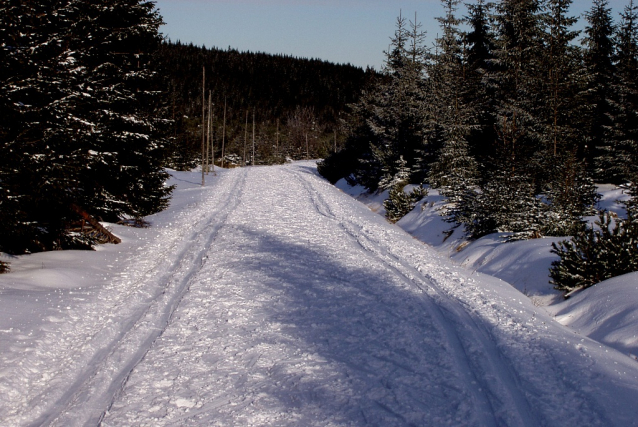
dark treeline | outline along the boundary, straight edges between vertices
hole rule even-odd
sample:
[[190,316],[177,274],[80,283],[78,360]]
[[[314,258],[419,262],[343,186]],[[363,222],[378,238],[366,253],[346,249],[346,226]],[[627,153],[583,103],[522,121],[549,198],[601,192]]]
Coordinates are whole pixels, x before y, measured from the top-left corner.
[[[89,248],[101,232],[97,221],[138,220],[167,206],[172,188],[165,187],[165,167],[188,168],[202,162],[202,69],[206,69],[205,97],[211,100],[213,150],[218,163],[223,152],[225,165],[270,164],[295,159],[327,157],[319,171],[333,181],[345,176],[371,190],[390,189],[393,221],[426,193],[422,188],[406,197],[401,189],[408,183],[427,184],[448,198],[443,213],[454,226],[462,225],[471,239],[493,232],[505,232],[513,239],[572,234],[579,244],[554,248],[567,263],[556,266],[552,277],[565,289],[577,287],[586,273],[563,268],[567,264],[592,266],[587,251],[606,263],[594,272],[613,270],[616,251],[629,254],[627,266],[638,265],[636,183],[638,179],[638,10],[631,0],[616,23],[606,0],[593,0],[583,33],[572,30],[577,19],[567,14],[572,0],[502,0],[495,4],[479,0],[467,5],[467,16],[457,17],[458,0],[442,0],[441,33],[430,44],[418,23],[399,17],[382,73],[316,60],[197,47],[164,41],[158,31],[162,21],[153,2],[141,0],[53,0],[41,3],[0,1],[0,251],[15,253],[74,247]],[[606,213],[599,220],[607,235],[586,228],[582,217],[593,213],[597,198],[595,182],[628,183],[633,199],[627,206],[627,220],[613,222]],[[86,221],[99,229],[97,235],[84,232]]]
[[[468,237],[474,239],[493,232],[505,232],[510,240],[549,236],[580,236],[592,246],[605,239],[586,228],[583,217],[594,214],[598,196],[594,182],[627,183],[635,199],[638,179],[638,8],[630,0],[616,23],[606,0],[594,0],[584,18],[587,24],[582,34],[572,28],[578,20],[568,14],[572,0],[502,0],[494,4],[481,0],[467,4],[467,16],[457,16],[460,0],[442,0],[443,10],[438,37],[429,44],[418,23],[400,17],[386,57],[386,78],[354,104],[349,123],[350,134],[343,149],[320,164],[319,171],[332,181],[345,177],[371,190],[390,189],[393,221],[398,219],[396,206],[411,206],[399,190],[409,182],[437,188],[448,201],[442,213],[455,226],[463,226]],[[611,236],[616,232],[618,244],[598,245],[604,253],[596,252],[595,258],[608,260],[604,266],[590,259],[594,252],[585,246],[554,248],[565,262],[554,269],[552,275],[558,288],[572,289],[585,282],[581,278],[597,270],[600,279],[613,265],[614,251],[624,251],[634,261],[622,264],[634,268],[638,263],[637,226],[629,226],[638,216],[629,212],[627,221],[612,233],[612,221],[601,218]],[[588,267],[587,273],[566,265]],[[423,189],[411,196],[422,197]],[[635,208],[635,203],[628,204],[628,211]]]
[[[212,96],[216,160],[221,155],[222,145],[225,141],[225,156],[229,162],[239,164],[243,162],[247,113],[248,117],[248,144],[252,144],[252,123],[254,111],[256,124],[256,164],[280,163],[287,158],[296,159],[324,157],[334,150],[336,136],[338,146],[342,146],[344,134],[340,126],[340,119],[347,104],[355,102],[364,86],[376,76],[375,71],[313,59],[302,59],[289,56],[226,50],[167,42],[162,44],[158,57],[158,64],[167,80],[170,117],[175,120],[171,162],[174,167],[192,167],[201,157],[202,73],[206,69],[206,97]],[[222,135],[225,102],[226,106],[226,136]],[[252,160],[247,156],[246,163]]]
[[[316,60],[206,48],[164,41],[159,31],[162,20],[153,1],[137,0],[52,0],[44,2],[16,2],[0,0],[0,251],[14,254],[54,249],[91,247],[98,241],[117,241],[98,221],[144,223],[140,219],[167,207],[172,189],[165,186],[166,167],[189,168],[202,162],[202,69],[206,67],[206,98],[212,96],[213,139],[217,164],[223,150],[226,165],[279,163],[291,159],[323,157],[343,144],[345,138],[339,118],[346,105],[355,102],[363,87],[377,76],[374,71]],[[255,158],[253,163],[251,147],[244,151],[245,140],[252,144],[254,114]],[[0,272],[6,267],[0,261]]]

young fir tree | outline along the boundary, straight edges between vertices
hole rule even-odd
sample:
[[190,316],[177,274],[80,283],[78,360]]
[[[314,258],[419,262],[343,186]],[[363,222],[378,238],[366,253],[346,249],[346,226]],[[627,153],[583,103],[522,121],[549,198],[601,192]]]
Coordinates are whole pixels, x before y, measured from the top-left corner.
[[400,16],[397,21],[397,27],[389,50],[386,54],[385,73],[388,79],[379,86],[375,98],[369,100],[374,103],[371,116],[366,121],[374,137],[372,141],[372,170],[380,165],[382,170],[392,171],[399,157],[402,155],[411,169],[423,149],[426,130],[424,116],[425,97],[424,90],[424,59],[426,52],[423,46],[424,34],[420,30],[420,24],[413,22],[407,23],[406,19]]
[[571,152],[567,152],[559,156],[553,157],[556,161],[553,166],[547,166],[548,172],[552,177],[544,189],[548,205],[547,212],[543,219],[542,234],[549,236],[570,236],[580,232],[585,223],[582,217],[596,215],[595,206],[600,197],[596,187],[584,164],[576,157],[576,148]]
[[403,190],[409,181],[410,171],[405,160],[400,155],[395,168],[397,172],[394,176],[386,175],[379,186],[384,189],[390,189],[388,199],[384,201],[384,207],[386,211],[386,217],[390,222],[395,223],[412,210],[421,199],[427,195],[427,190],[420,186],[416,187],[408,193]]
[[613,147],[610,143],[609,133],[612,126],[612,110],[611,103],[615,74],[615,68],[613,62],[613,42],[614,26],[607,0],[594,0],[592,8],[585,15],[588,24],[585,29],[584,49],[585,85],[579,96],[579,101],[582,106],[582,111],[576,116],[578,120],[577,125],[583,130],[585,138],[580,150],[579,157],[584,159],[594,174],[595,179],[599,181],[615,181],[614,177],[609,173],[614,170]]
[[454,209],[466,189],[475,187],[478,182],[478,168],[475,158],[471,155],[467,138],[473,128],[478,128],[477,114],[473,105],[467,101],[472,98],[468,93],[470,86],[467,79],[468,69],[465,53],[462,44],[463,36],[457,28],[461,21],[454,16],[459,0],[443,0],[446,16],[438,19],[442,30],[442,36],[437,39],[437,54],[430,72],[430,79],[432,86],[432,101],[438,108],[436,112],[437,121],[442,131],[443,141],[436,160],[431,166],[429,177],[430,186],[440,188],[440,193],[447,198],[447,205],[443,210],[442,215],[449,215]]
[[379,182],[378,186],[380,190],[388,190],[394,188],[400,187],[402,188],[409,183],[410,177],[410,170],[407,166],[407,162],[403,158],[403,156],[400,156],[393,168],[388,168],[384,169],[384,176]]
[[[363,90],[357,103],[350,105],[350,112],[347,119],[343,123],[345,132],[349,135],[344,149],[319,164],[318,169],[320,173],[335,182],[343,176],[353,184],[357,183],[374,192],[378,187],[379,181],[383,174],[383,167],[373,155],[372,150],[378,137],[372,130],[369,123],[375,113],[376,103],[376,83],[369,88]],[[350,172],[345,175],[343,171]]]
[[469,189],[462,194],[455,215],[457,222],[464,224],[466,233],[469,238],[475,239],[494,232],[508,233],[506,240],[526,239],[540,237],[544,218],[545,206],[536,196],[535,188],[531,180],[519,163],[520,159],[516,158],[516,146],[523,133],[517,129],[516,123],[509,124],[505,123],[500,127],[499,138],[499,145],[497,151],[500,167],[492,170],[478,190]]
[[477,119],[478,127],[473,128],[467,138],[470,146],[470,153],[474,156],[482,170],[488,159],[494,156],[494,146],[492,142],[496,140],[495,127],[495,111],[496,101],[493,88],[485,84],[485,76],[490,74],[494,60],[495,38],[493,31],[491,15],[495,4],[480,0],[473,4],[466,4],[468,15],[463,22],[469,27],[467,33],[464,34],[464,42],[467,59],[466,86],[466,102],[474,107]]
[[595,227],[585,227],[573,236],[571,240],[552,244],[553,252],[561,258],[553,263],[550,272],[551,281],[558,290],[569,292],[588,287],[607,279],[638,270],[638,222],[637,212],[632,209],[627,209],[627,218],[614,220],[609,212],[601,213]]
[[613,152],[608,154],[614,160],[609,162],[611,170],[610,174],[615,181],[634,181],[638,171],[638,50],[638,6],[631,0],[629,5],[623,10],[621,22],[616,33],[615,42],[616,47],[614,60],[616,65],[617,74],[613,90],[612,105],[614,111],[612,132],[611,136]]
[[536,195],[536,186],[533,178],[539,167],[532,161],[541,146],[542,125],[539,98],[544,82],[542,71],[543,43],[539,1],[532,0],[516,1],[505,0],[497,6],[498,36],[492,68],[487,76],[489,85],[493,87],[497,102],[495,113],[496,128],[495,155],[490,162],[486,178],[478,191],[465,191],[459,203],[458,220],[464,223],[469,237],[476,238],[495,231],[512,233],[510,239],[536,237],[540,235],[543,207]]

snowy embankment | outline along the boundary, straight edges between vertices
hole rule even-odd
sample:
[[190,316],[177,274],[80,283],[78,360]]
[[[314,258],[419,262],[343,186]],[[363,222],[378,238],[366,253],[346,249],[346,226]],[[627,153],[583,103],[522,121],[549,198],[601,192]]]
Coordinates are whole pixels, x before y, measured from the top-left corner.
[[259,167],[220,171],[201,188],[198,172],[173,172],[171,183],[178,185],[170,209],[149,219],[152,228],[138,230],[111,225],[124,243],[99,247],[97,252],[61,252],[11,258],[12,273],[0,276],[0,425],[84,425],[123,426],[133,425],[428,426],[635,426],[638,419],[638,363],[622,353],[568,329],[506,282],[455,264],[334,188],[317,175],[315,164],[302,162],[278,167]]
[[[552,262],[558,259],[557,255],[551,253],[551,244],[566,238],[547,238],[504,243],[501,234],[492,234],[470,243],[463,238],[462,229],[444,221],[439,214],[444,198],[435,190],[430,190],[429,195],[416,206],[414,210],[396,224],[419,240],[431,246],[457,263],[469,269],[496,277],[508,283],[530,298],[535,305],[543,307],[562,324],[569,326],[579,333],[616,349],[638,360],[638,272],[607,280],[565,301],[562,293],[553,289],[549,281],[549,271]],[[623,189],[610,185],[600,185],[599,190],[601,197],[598,208],[624,215],[623,207],[617,202],[629,199]],[[336,186],[380,214],[384,214],[383,201],[388,194],[367,194],[362,187],[351,187],[342,179]],[[591,223],[598,218],[590,218]]]

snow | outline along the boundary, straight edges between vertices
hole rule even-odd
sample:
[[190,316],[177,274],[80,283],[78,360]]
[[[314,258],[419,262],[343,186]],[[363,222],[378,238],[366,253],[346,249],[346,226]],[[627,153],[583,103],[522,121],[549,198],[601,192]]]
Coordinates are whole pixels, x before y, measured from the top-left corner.
[[569,299],[548,308],[550,312],[555,315],[557,321],[576,330],[579,334],[587,336],[629,355],[634,359],[638,361],[638,296],[638,271],[623,276],[610,279],[575,295]]
[[[139,229],[108,225],[124,242],[89,252],[65,251],[1,259],[11,261],[12,273],[0,275],[0,425],[207,425],[399,426],[408,425],[457,426],[524,426],[551,425],[638,426],[638,363],[630,355],[636,355],[636,275],[618,278],[578,294],[568,301],[543,307],[554,293],[543,277],[548,251],[538,241],[509,250],[493,236],[456,251],[462,242],[458,230],[443,241],[447,225],[435,216],[438,197],[435,192],[398,224],[434,247],[426,245],[318,177],[314,162],[298,162],[283,166],[219,169],[201,186],[201,171],[171,173],[176,188],[170,208],[149,218],[151,228]],[[617,305],[615,292],[622,294],[623,304]],[[370,196],[367,201],[379,208],[379,201]]]
[[[599,341],[636,359],[638,352],[638,276],[634,273],[611,279],[567,300],[562,297],[562,293],[553,289],[550,283],[549,271],[552,262],[559,259],[557,255],[551,253],[551,244],[567,239],[556,237],[504,243],[502,233],[495,233],[472,242],[464,241],[461,228],[453,228],[452,224],[445,222],[439,214],[444,198],[435,190],[430,190],[428,197],[396,224],[416,238],[426,243],[458,264],[472,270],[496,277],[508,283],[530,298],[535,305],[543,307],[562,324],[570,327],[580,334]],[[598,207],[623,217],[624,209],[621,203],[629,199],[626,189],[610,184],[603,184],[598,187],[601,197]],[[387,195],[366,193],[364,188],[359,186],[351,187],[342,179],[335,186],[375,210]],[[589,218],[592,224],[598,216]]]

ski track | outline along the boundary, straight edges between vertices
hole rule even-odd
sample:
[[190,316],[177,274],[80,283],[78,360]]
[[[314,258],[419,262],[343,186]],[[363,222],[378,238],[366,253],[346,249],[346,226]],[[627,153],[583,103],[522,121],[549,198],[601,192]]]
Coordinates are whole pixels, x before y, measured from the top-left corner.
[[253,168],[248,175],[244,195],[211,246],[207,262],[192,279],[190,289],[175,313],[171,323],[135,370],[102,421],[102,426],[136,425],[207,425],[402,426],[406,425],[457,426],[604,426],[615,425],[597,399],[593,387],[582,387],[599,376],[582,369],[590,363],[585,350],[572,367],[542,341],[562,339],[543,332],[548,316],[521,317],[502,310],[498,295],[485,295],[471,274],[453,266],[381,219],[361,218],[343,198],[310,167],[290,166],[279,168]]
[[[509,425],[524,426],[551,425],[553,420],[543,419],[539,406],[550,404],[553,414],[567,404],[554,396],[548,403],[537,399],[546,393],[547,387],[573,391],[568,397],[569,406],[576,404],[582,409],[581,420],[570,415],[570,422],[583,425],[609,425],[609,421],[600,419],[599,412],[588,410],[599,406],[590,396],[578,396],[579,392],[570,384],[548,384],[547,379],[562,378],[551,354],[534,355],[534,361],[526,357],[527,352],[518,352],[512,360],[499,349],[499,337],[492,332],[494,328],[472,314],[472,306],[467,303],[467,297],[481,298],[484,305],[488,304],[471,280],[466,282],[455,273],[441,274],[447,268],[427,263],[425,269],[428,273],[423,274],[422,257],[413,252],[405,254],[406,247],[401,247],[401,254],[394,253],[395,245],[378,237],[388,234],[379,229],[365,229],[345,216],[334,213],[319,191],[309,186],[308,190],[318,211],[340,223],[345,231],[367,251],[373,254],[390,269],[402,276],[406,284],[415,286],[424,293],[425,312],[437,315],[436,324],[450,345],[451,356],[455,358],[458,370],[466,373],[465,384],[477,385],[469,390],[469,398],[473,403],[477,414],[476,425]],[[539,389],[531,378],[523,378],[516,372],[523,367],[519,372],[537,373],[539,368],[553,370],[549,376],[544,377]],[[525,329],[525,336],[519,342],[526,343],[535,338]],[[414,266],[405,261],[406,255],[418,261]],[[456,283],[464,287],[461,292],[449,286]],[[512,337],[501,343],[505,347]],[[313,185],[324,185],[320,180]],[[495,319],[494,313],[487,318]],[[538,350],[527,347],[529,351]]]
[[[3,414],[2,425],[111,426],[626,426],[637,425],[638,409],[628,408],[638,397],[636,364],[622,360],[611,367],[600,367],[602,346],[557,328],[550,318],[504,282],[459,268],[332,187],[307,163],[276,167],[256,167],[224,171],[205,189],[192,190],[200,195],[176,221],[140,248],[118,279],[106,286],[88,312],[69,314],[78,324],[60,324],[60,331],[43,341],[16,367],[28,388],[5,398],[13,412]],[[601,396],[598,391],[602,383],[613,395]],[[56,344],[54,337],[72,337]]]
[[31,369],[34,376],[39,371],[44,381],[39,378],[29,379],[35,383],[43,381],[44,387],[31,387],[38,392],[24,398],[24,411],[5,418],[7,425],[58,425],[62,426],[97,425],[102,415],[96,408],[107,409],[114,395],[126,380],[130,371],[139,361],[168,324],[171,314],[188,288],[189,281],[205,260],[203,256],[215,237],[220,224],[229,215],[237,200],[233,188],[242,187],[245,174],[236,174],[223,177],[229,183],[220,183],[220,191],[192,205],[198,208],[195,212],[184,212],[179,220],[182,224],[177,235],[169,229],[163,231],[151,244],[140,247],[139,256],[129,262],[129,266],[118,281],[105,288],[100,298],[104,304],[99,312],[88,315],[76,314],[73,319],[83,319],[86,323],[67,325],[71,328],[84,328],[84,340],[65,343],[69,346],[52,346],[48,341],[38,345],[34,355],[47,356],[37,369]]

